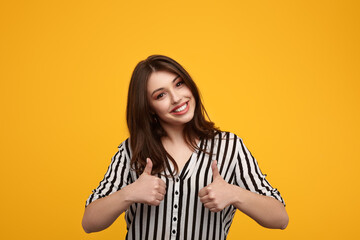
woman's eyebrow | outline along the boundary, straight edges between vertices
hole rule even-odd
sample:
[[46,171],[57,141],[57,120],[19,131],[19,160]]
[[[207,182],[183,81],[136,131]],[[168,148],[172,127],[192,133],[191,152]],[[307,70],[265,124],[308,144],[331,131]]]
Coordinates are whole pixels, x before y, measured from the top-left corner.
[[172,82],[175,82],[180,76],[181,75],[177,75]]
[[[164,89],[165,88],[159,88],[155,90],[154,90],[151,95],[152,96],[155,94],[153,93],[157,93],[155,92],[160,91]],[[175,82],[180,76],[181,75],[177,75],[172,81],[173,82]]]

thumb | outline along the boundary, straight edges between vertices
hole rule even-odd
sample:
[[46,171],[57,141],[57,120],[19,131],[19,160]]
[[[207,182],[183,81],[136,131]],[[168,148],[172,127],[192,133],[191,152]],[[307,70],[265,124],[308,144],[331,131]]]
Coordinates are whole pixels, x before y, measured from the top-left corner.
[[217,165],[217,161],[215,159],[212,163],[211,167],[212,169],[213,175],[213,179],[218,178],[216,177],[221,177],[221,176],[218,169]]
[[153,166],[152,162],[150,158],[147,158],[146,161],[147,164],[146,165],[143,173],[147,173],[147,174],[151,175],[152,170],[152,166]]

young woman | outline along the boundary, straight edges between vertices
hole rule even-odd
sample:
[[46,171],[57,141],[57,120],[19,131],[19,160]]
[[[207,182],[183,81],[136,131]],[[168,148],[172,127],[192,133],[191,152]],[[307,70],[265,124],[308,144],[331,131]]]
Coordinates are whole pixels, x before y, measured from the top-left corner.
[[260,170],[256,161],[239,137],[232,133],[222,132],[215,127],[213,123],[205,118],[206,112],[195,84],[184,68],[171,58],[160,55],[153,55],[138,64],[132,75],[128,93],[127,114],[127,123],[131,137],[121,143],[103,179],[87,200],[82,225],[86,233],[100,231],[108,227],[124,212],[127,225],[127,239],[226,239],[236,209],[238,209],[265,227],[285,229],[288,223],[288,216],[284,207],[284,202],[279,192],[270,185]]

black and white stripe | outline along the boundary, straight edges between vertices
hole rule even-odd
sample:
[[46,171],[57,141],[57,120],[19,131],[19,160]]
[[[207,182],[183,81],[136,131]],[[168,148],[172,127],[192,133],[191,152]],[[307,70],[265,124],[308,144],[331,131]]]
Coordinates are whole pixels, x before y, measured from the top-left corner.
[[[125,213],[125,217],[128,232],[126,238],[130,240],[155,239],[199,239],[218,240],[226,238],[235,213],[235,207],[231,205],[220,212],[214,213],[205,208],[198,198],[198,191],[212,182],[211,160],[217,160],[220,173],[225,180],[230,183],[260,194],[273,197],[285,204],[279,192],[269,184],[260,170],[256,160],[245,146],[242,140],[232,133],[223,132],[212,139],[200,141],[199,146],[201,150],[194,151],[187,163],[175,179],[158,175],[166,184],[167,193],[159,206],[151,206],[137,203],[132,205]],[[112,159],[111,163],[103,179],[86,201],[86,206],[97,199],[107,196],[134,182],[137,178],[136,174],[130,167],[131,152],[128,139],[118,146],[119,150]]]

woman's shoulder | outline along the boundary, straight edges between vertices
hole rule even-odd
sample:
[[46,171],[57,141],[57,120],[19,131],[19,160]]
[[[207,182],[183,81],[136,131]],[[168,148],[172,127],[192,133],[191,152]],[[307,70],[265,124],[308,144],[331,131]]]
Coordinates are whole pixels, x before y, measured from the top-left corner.
[[216,138],[224,140],[241,140],[241,138],[236,134],[232,132],[226,131],[220,131],[216,134],[215,138]]
[[128,148],[130,149],[130,138],[126,138],[123,142],[121,142],[118,146],[119,149]]

